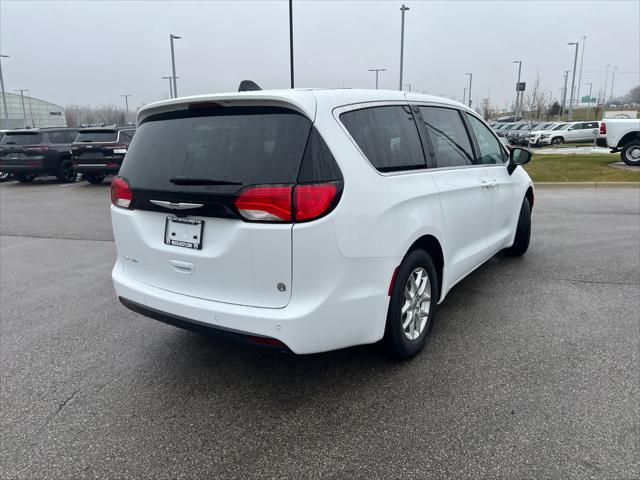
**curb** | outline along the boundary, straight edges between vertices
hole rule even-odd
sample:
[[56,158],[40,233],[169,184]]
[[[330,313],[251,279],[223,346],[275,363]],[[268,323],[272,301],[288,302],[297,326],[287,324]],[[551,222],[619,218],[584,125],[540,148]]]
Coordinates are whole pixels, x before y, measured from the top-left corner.
[[534,182],[534,188],[539,189],[640,189],[640,182]]

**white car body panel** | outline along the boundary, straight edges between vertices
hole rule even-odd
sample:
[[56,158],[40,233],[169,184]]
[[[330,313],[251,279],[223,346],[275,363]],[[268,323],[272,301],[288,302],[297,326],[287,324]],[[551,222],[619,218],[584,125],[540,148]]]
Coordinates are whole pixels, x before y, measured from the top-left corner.
[[[513,244],[520,207],[528,189],[534,188],[531,179],[520,166],[509,176],[506,164],[428,169],[384,174],[374,169],[338,118],[342,110],[385,103],[402,104],[409,102],[451,106],[477,116],[476,112],[459,103],[432,96],[380,90],[284,90],[209,95],[176,99],[149,105],[139,112],[138,122],[152,114],[185,108],[197,102],[228,102],[235,105],[285,105],[306,115],[327,143],[344,177],[344,188],[339,203],[331,213],[313,222],[290,224],[260,224],[206,217],[203,250],[180,249],[163,244],[162,213],[123,209],[112,205],[112,219],[118,255],[112,276],[118,296],[151,309],[208,326],[278,339],[296,353],[305,354],[376,342],[383,337],[389,300],[388,292],[393,273],[413,244],[425,236],[433,237],[441,247],[444,261],[439,302],[443,301],[450,288],[500,250]],[[193,264],[193,275],[174,270],[172,260]],[[287,292],[277,292],[274,287],[277,282],[287,283]],[[244,291],[239,288],[243,281],[248,287]]]
[[640,119],[606,119],[602,121],[606,124],[606,139],[608,148],[617,149],[624,146],[620,142],[626,134],[633,133],[640,134]]

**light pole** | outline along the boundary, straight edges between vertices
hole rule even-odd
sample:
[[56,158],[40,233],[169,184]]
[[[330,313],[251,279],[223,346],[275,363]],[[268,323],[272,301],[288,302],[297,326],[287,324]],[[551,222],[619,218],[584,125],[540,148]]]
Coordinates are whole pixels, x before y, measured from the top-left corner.
[[382,69],[379,68],[375,69],[370,69],[367,71],[371,72],[375,72],[375,88],[378,89],[378,86],[379,72],[386,72],[386,69]]
[[23,113],[24,124],[24,128],[28,128],[27,122],[26,111],[24,99],[24,92],[28,92],[30,90],[26,89],[17,89],[19,90],[14,90],[20,92],[21,96],[21,101]]
[[405,84],[406,87],[408,87],[408,91],[411,92],[411,84]]
[[562,97],[561,114],[560,112],[561,117],[563,117],[565,112],[566,99],[567,93],[567,85],[568,75],[569,71],[568,70],[564,72],[564,84]]
[[463,92],[463,96],[462,103],[465,104],[466,102],[466,95],[468,88],[466,87],[465,86]]
[[129,114],[128,97],[133,96],[130,94],[123,94],[119,96],[126,98],[125,99],[126,112],[125,117],[125,124],[128,123],[129,118]]
[[1,61],[2,58],[9,58],[9,56],[7,55],[1,55],[0,53],[0,85],[2,92],[2,97],[4,112],[4,116],[5,120],[9,120],[6,98],[4,83],[2,72]]
[[177,89],[175,61],[174,44],[174,40],[183,38],[170,33],[171,56],[172,65],[173,89],[173,98],[177,98],[178,94],[177,93]]
[[607,64],[606,68],[605,77],[605,81],[604,88],[602,94],[603,102],[606,106],[606,93],[608,84],[608,80],[609,64]]
[[515,110],[514,115],[516,116],[518,115],[519,105],[520,92],[518,89],[520,83],[521,77],[521,71],[522,61],[513,61],[514,64],[517,63],[519,64],[518,73],[518,78],[516,88],[516,95]]
[[571,88],[570,93],[569,108],[568,121],[572,121],[573,109],[573,100],[574,94],[575,78],[577,63],[578,50],[579,46],[579,42],[569,42],[568,45],[575,45],[574,65],[573,68]]
[[613,92],[615,77],[615,73],[618,68],[619,67],[615,66],[613,67],[612,76],[612,82],[611,84],[610,97],[609,96],[610,103],[613,99]]
[[472,103],[472,98],[471,100],[472,90],[472,73],[467,73],[464,75],[468,75],[469,77],[468,97],[468,105],[471,109]]
[[403,67],[404,45],[404,34],[405,16],[405,12],[411,9],[403,4],[400,9],[401,11],[401,35],[400,58],[400,62],[399,85],[399,90],[402,91],[403,83]]
[[290,53],[290,88],[293,89],[294,87],[294,62],[293,39],[293,0],[289,0],[289,19]]
[[581,81],[583,65],[584,53],[585,48],[586,36],[582,36],[582,41],[581,60],[580,65],[579,76],[577,90],[577,95],[576,95],[578,102],[580,101],[580,97]]
[[163,76],[160,78],[167,80],[167,79],[169,80],[170,94],[170,98],[174,98],[173,95],[173,88],[172,83],[173,77],[171,76]]

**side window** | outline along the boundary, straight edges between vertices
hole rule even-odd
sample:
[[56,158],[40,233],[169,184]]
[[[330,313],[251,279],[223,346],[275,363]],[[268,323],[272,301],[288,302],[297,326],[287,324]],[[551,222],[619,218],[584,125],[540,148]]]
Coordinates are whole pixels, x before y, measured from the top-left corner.
[[119,133],[119,137],[118,141],[120,142],[129,143],[131,142],[131,138],[128,131],[120,131]]
[[343,179],[341,172],[331,152],[325,142],[316,129],[312,127],[311,132],[305,150],[298,178],[298,183],[310,183],[336,181]]
[[78,132],[74,131],[67,131],[67,142],[65,143],[73,143],[73,142],[77,136]]
[[484,124],[472,115],[466,114],[470,126],[475,136],[479,150],[475,163],[478,164],[499,164],[503,163],[507,160],[505,151],[501,144]]
[[358,145],[374,167],[381,172],[387,172],[427,168],[417,127],[409,106],[386,106],[361,109],[343,113],[340,117],[342,122]]
[[473,164],[473,153],[468,135],[459,113],[457,110],[449,108],[433,107],[420,107],[420,111],[426,126],[427,130],[435,151],[437,167],[463,166]]
[[67,140],[67,136],[65,131],[50,131],[52,132],[48,132],[48,138],[50,143],[53,144],[62,144],[69,143]]

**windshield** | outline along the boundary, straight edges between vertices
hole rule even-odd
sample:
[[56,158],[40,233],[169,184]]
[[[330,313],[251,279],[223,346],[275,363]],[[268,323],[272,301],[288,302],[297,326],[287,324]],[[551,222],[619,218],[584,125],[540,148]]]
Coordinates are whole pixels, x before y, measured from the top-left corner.
[[115,142],[117,138],[117,131],[111,131],[97,130],[95,131],[80,131],[75,139],[74,143],[97,142]]
[[32,145],[40,143],[41,139],[41,134],[36,132],[30,133],[15,133],[7,132],[5,137],[0,141],[0,144],[11,145]]
[[[295,183],[311,128],[311,122],[305,117],[290,109],[270,107],[218,107],[213,108],[172,112],[153,116],[144,121],[138,129],[124,161],[120,174],[128,180],[132,188],[168,191],[181,191],[211,193],[228,193],[237,191],[242,185]],[[205,179],[217,182],[170,182],[175,179]]]

